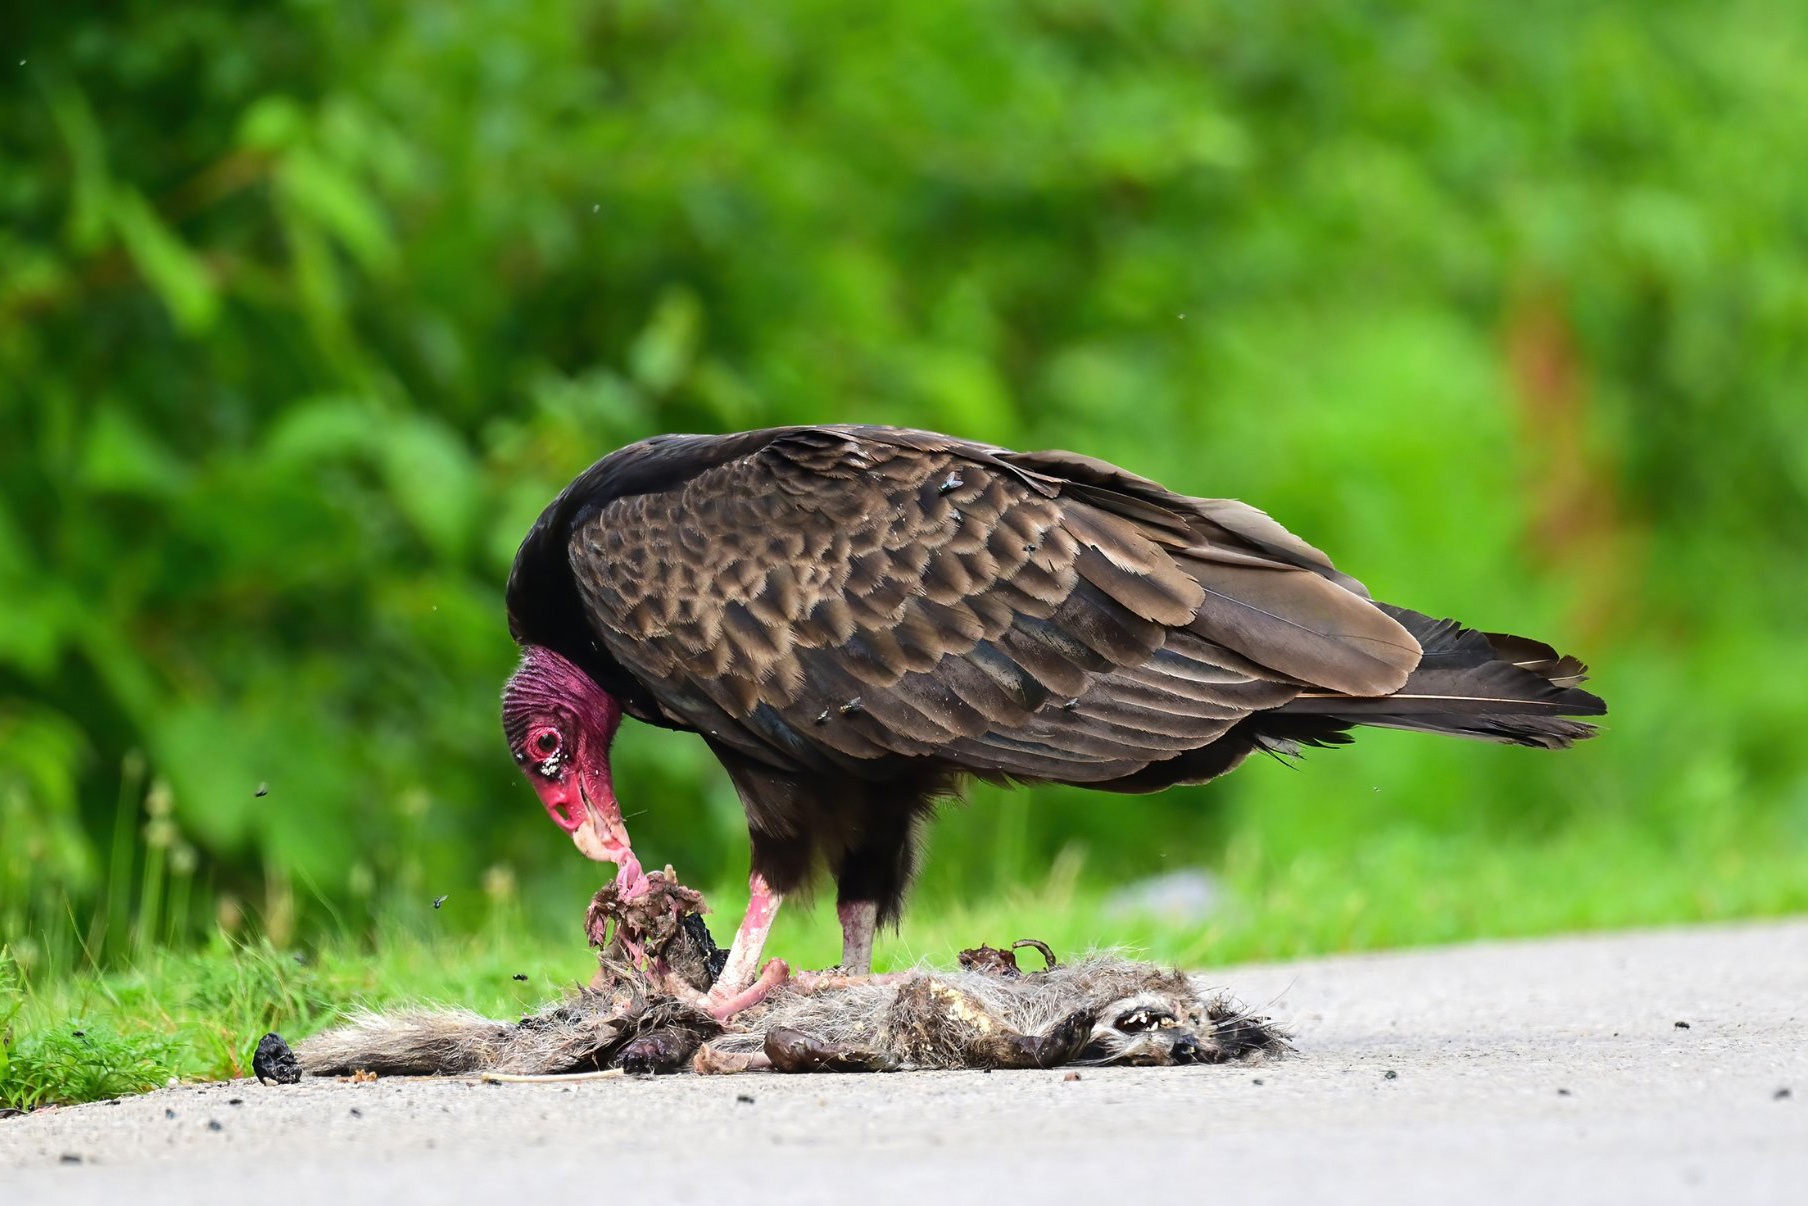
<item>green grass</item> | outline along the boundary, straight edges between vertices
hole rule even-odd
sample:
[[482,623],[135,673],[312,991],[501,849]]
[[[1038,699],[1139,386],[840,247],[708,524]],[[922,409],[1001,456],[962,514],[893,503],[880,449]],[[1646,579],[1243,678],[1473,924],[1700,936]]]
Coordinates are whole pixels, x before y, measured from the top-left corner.
[[[882,969],[922,962],[948,966],[962,947],[1036,936],[1064,955],[1107,944],[1190,966],[1497,937],[1808,912],[1808,848],[1757,829],[1720,841],[1676,845],[1605,823],[1568,829],[1543,842],[1423,835],[1397,826],[1336,855],[1320,848],[1274,859],[1248,841],[1227,851],[1220,906],[1205,921],[1106,916],[1103,887],[1084,875],[1083,856],[1071,850],[1025,886],[961,900],[945,880],[929,883],[899,932],[881,937],[875,959]],[[259,1036],[273,1029],[294,1040],[324,1027],[347,1008],[424,1001],[463,1005],[497,1017],[518,1016],[589,976],[594,964],[576,929],[582,901],[573,901],[569,933],[547,932],[502,904],[472,934],[441,934],[411,922],[391,927],[378,947],[342,939],[297,952],[219,937],[201,951],[147,948],[119,970],[53,966],[28,973],[8,954],[0,965],[0,1105],[16,1108],[100,1099],[156,1087],[171,1078],[208,1079],[244,1075]],[[800,966],[826,966],[839,954],[833,910],[820,903],[783,912],[769,948]],[[714,928],[725,941],[744,896],[728,887],[715,892]]]

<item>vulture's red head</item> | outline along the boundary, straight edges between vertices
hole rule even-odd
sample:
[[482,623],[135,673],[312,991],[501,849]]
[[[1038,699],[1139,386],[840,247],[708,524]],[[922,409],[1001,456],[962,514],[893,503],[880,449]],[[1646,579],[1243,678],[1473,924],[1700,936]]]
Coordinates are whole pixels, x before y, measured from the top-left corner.
[[573,663],[543,647],[528,646],[521,664],[505,687],[502,705],[503,728],[514,758],[535,789],[550,816],[589,858],[618,864],[620,877],[630,889],[644,878],[630,842],[612,786],[609,750],[622,716],[619,703]]

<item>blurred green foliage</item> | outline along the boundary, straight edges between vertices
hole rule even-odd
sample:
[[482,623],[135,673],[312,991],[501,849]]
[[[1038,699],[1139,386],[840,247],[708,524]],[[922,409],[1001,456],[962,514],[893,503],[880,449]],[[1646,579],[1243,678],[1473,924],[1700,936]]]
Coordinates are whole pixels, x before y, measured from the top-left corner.
[[[451,5],[161,1],[20,10],[0,78],[0,936],[24,960],[47,929],[77,932],[95,957],[245,919],[277,934],[419,912],[438,893],[523,897],[530,916],[568,915],[595,878],[544,820],[497,734],[497,691],[513,660],[499,595],[516,542],[551,494],[596,456],[647,433],[843,419],[927,426],[1019,446],[1082,448],[1193,493],[1247,497],[1320,546],[1387,599],[1551,639],[1591,660],[1613,711],[1606,737],[1563,757],[1375,732],[1351,749],[1152,799],[985,791],[935,832],[930,894],[1028,879],[1070,844],[1093,876],[1212,861],[1320,883],[1361,874],[1373,843],[1532,842],[1576,831],[1636,834],[1639,859],[1699,847],[1808,849],[1808,748],[1801,743],[1808,524],[1808,174],[1798,170],[1808,78],[1808,9],[1785,1],[1449,5],[1028,0],[1014,4],[480,0]],[[635,727],[619,742],[618,779],[642,853],[708,883],[745,865],[738,805],[698,741]]]

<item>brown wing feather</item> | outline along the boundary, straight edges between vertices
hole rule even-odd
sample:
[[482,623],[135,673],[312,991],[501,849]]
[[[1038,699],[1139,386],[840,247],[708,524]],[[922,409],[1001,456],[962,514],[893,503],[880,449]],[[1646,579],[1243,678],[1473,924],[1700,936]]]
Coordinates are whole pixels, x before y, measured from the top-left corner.
[[884,429],[825,428],[788,431],[747,455],[714,465],[672,488],[609,502],[575,529],[570,550],[574,578],[609,652],[643,680],[671,718],[773,764],[881,771],[886,756],[930,757],[962,770],[1079,782],[1111,780],[1209,742],[1250,712],[1283,704],[1306,686],[1373,695],[1397,688],[1418,661],[1418,643],[1305,545],[1268,520],[1174,494],[1103,464],[1061,454],[1018,455],[941,436]]

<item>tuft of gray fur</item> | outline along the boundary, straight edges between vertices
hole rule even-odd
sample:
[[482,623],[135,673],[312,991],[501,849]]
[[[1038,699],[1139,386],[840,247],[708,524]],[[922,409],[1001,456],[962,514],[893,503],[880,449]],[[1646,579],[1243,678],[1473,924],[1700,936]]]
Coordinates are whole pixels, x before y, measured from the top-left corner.
[[679,1032],[693,1036],[686,1055],[702,1040],[720,1032],[720,1025],[699,1010],[675,999],[579,989],[575,995],[512,1024],[491,1020],[467,1010],[415,1006],[386,1014],[364,1011],[354,1014],[346,1024],[302,1042],[295,1051],[305,1071],[318,1076],[366,1071],[382,1075],[441,1075],[491,1071],[512,1074],[555,1074],[609,1068],[626,1045],[643,1036]]
[[366,1071],[384,1075],[431,1073],[452,1074],[487,1070],[516,1071],[514,1064],[544,1064],[546,1054],[521,1043],[510,1044],[511,1027],[467,1010],[412,1007],[385,1014],[367,1010],[352,1014],[343,1025],[303,1042],[296,1051],[305,1072],[317,1075]]

